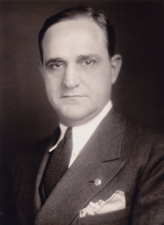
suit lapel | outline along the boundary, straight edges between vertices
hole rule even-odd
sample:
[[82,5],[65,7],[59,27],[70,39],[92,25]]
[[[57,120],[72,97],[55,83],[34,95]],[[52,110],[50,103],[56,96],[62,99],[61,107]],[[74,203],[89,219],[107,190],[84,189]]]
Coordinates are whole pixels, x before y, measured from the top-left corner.
[[48,150],[45,155],[43,157],[40,164],[40,167],[39,167],[36,179],[36,181],[34,189],[34,209],[35,215],[40,208],[41,208],[42,204],[42,200],[40,194],[40,186],[42,179],[45,168],[46,167],[49,156]]
[[[53,220],[55,224],[62,225],[66,225],[71,223],[78,214],[81,209],[85,207],[94,196],[104,188],[121,169],[127,161],[120,160],[121,148],[122,143],[125,130],[125,121],[122,121],[121,117],[115,113],[111,111],[108,116],[104,119],[90,139],[76,160],[63,177],[51,193],[47,200],[41,209],[38,213],[36,218],[35,225],[48,224],[52,224]],[[96,179],[101,180],[101,184],[96,186]]]
[[18,161],[22,162],[21,163],[16,172],[19,183],[15,185],[20,187],[17,196],[17,206],[19,209],[19,214],[20,220],[22,224],[33,224],[33,219],[35,215],[41,207],[42,202],[41,201],[39,193],[39,187],[43,174],[49,155],[48,150],[54,143],[54,135],[51,137],[47,138],[39,143],[32,147],[31,152],[29,152],[29,150],[27,155],[23,155],[23,159]]
[[43,176],[47,163],[47,162],[49,158],[49,149],[56,143],[58,139],[60,134],[59,129],[58,127],[55,131],[55,132],[48,140],[46,144],[46,148],[44,145],[44,147],[42,146],[43,151],[44,149],[44,153],[41,161],[40,162],[40,163],[37,174],[36,179],[34,191],[34,209],[35,215],[40,208],[41,208],[42,204],[42,200],[40,194],[40,187],[42,180]]
[[18,168],[16,171],[17,180],[19,181],[19,184],[15,184],[19,187],[19,190],[16,197],[17,199],[17,206],[19,213],[21,224],[32,224],[33,219],[38,209],[35,206],[35,185],[36,177],[38,173],[38,168],[40,167],[40,163],[42,159],[45,154],[45,150],[47,145],[47,141],[43,141],[40,146],[34,146],[34,150],[32,147],[32,151],[26,155],[26,154],[23,155],[22,160],[20,160]]

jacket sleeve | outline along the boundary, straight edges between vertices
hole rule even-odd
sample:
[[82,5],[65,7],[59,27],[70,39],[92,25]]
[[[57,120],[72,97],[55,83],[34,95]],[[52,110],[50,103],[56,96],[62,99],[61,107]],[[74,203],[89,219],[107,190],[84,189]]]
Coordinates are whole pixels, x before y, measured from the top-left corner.
[[164,223],[164,138],[160,138],[162,139],[154,146],[153,147],[146,165],[140,178],[139,184],[137,188],[137,193],[135,197],[134,206],[130,224],[133,225],[163,225]]

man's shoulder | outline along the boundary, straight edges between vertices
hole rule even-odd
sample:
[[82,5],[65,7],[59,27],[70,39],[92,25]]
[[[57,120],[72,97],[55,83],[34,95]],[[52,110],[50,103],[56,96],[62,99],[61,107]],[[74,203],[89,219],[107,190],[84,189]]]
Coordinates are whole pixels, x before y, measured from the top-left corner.
[[124,135],[124,139],[122,144],[123,154],[123,158],[129,158],[134,164],[135,165],[144,169],[146,166],[151,164],[154,165],[155,161],[157,161],[164,160],[164,134],[163,132],[143,125],[142,123],[131,120],[130,119],[126,117],[126,126]]
[[163,140],[164,134],[162,131],[158,130],[148,126],[146,126],[140,122],[132,120],[131,121],[128,117],[127,122],[127,131],[128,135],[130,133],[134,134],[136,139],[140,139],[139,140],[144,142],[153,143],[157,142],[161,140]]
[[160,139],[164,136],[164,132],[154,128],[154,127],[149,126],[144,124],[143,121],[133,119],[119,111],[118,109],[114,107],[113,109],[112,116],[116,118],[117,123],[118,121],[118,126],[120,123],[120,127],[122,124],[125,125],[125,129],[127,134],[131,133],[131,132],[135,134],[137,139],[137,137],[141,138],[142,137],[147,138],[151,137],[151,140]]
[[[128,145],[132,147],[131,152],[132,151],[134,151],[132,149],[137,149],[138,154],[146,153],[149,154],[155,149],[156,149],[156,146],[162,146],[164,150],[164,148],[164,132],[160,131],[161,130],[154,129],[151,127],[145,126],[142,122],[133,120],[127,116],[114,109],[113,114],[116,119],[115,121],[117,121],[118,125],[123,127],[123,129],[122,129],[124,133],[123,145]],[[158,152],[159,150],[154,150]],[[164,152],[164,151],[163,149],[162,152]]]
[[17,173],[23,169],[24,170],[28,170],[28,168],[35,167],[35,166],[37,167],[40,163],[45,154],[48,154],[49,146],[51,146],[51,144],[54,138],[54,134],[52,134],[33,143],[27,146],[23,149],[20,150],[13,160],[12,166],[11,169],[12,176],[16,176],[13,174]]
[[47,137],[40,139],[37,141],[27,146],[21,151],[19,153],[17,158],[19,158],[27,160],[32,157],[36,158],[37,155],[44,154],[47,150],[47,148],[50,142],[52,137],[51,136],[47,136]]

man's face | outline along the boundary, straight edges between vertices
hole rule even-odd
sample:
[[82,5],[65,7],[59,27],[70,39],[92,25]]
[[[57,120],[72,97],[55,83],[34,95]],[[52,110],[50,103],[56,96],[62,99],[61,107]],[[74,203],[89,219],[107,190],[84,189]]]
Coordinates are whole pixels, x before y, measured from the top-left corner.
[[51,26],[46,32],[42,42],[43,50],[43,63],[41,70],[45,83],[48,99],[58,114],[60,122],[68,126],[75,126],[83,124],[95,117],[103,108],[109,100],[111,96],[111,86],[115,81],[119,72],[120,64],[120,56],[116,55],[112,58],[110,58],[108,52],[106,44],[106,38],[105,31],[100,27],[90,18],[78,18],[70,20],[63,21]]

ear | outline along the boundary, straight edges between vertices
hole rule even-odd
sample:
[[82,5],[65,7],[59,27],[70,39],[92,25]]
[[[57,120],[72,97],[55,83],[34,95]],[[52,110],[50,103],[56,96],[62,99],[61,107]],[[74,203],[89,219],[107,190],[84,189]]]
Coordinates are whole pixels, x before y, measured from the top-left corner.
[[121,55],[118,54],[114,55],[111,59],[112,73],[112,83],[113,85],[116,81],[120,71],[122,63],[122,59]]

